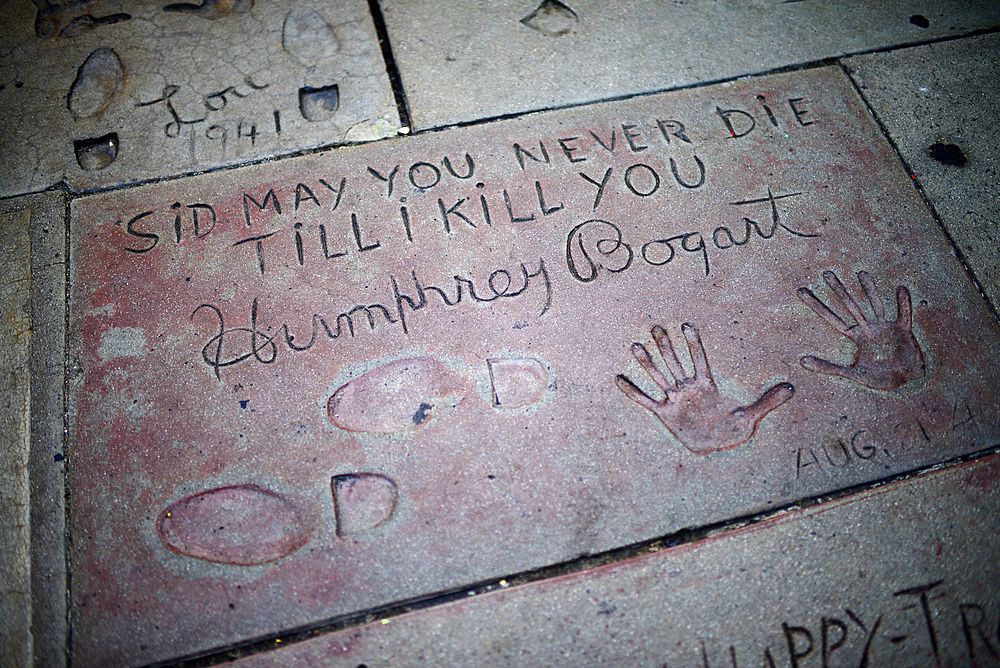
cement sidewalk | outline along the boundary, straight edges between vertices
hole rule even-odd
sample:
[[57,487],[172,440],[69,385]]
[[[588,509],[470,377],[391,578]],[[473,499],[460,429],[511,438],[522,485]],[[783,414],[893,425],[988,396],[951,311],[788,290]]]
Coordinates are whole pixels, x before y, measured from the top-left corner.
[[1,473],[3,665],[476,665],[1000,665],[997,450],[1000,446],[1000,265],[997,186],[998,7],[992,3],[638,2],[359,3],[146,3],[102,0],[54,5],[16,2],[4,21],[0,81],[6,369]]

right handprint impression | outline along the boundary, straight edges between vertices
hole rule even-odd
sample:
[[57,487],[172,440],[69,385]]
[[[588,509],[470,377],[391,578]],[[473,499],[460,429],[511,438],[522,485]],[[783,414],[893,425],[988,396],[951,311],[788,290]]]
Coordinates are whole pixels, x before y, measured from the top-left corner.
[[798,290],[799,298],[829,325],[852,341],[857,346],[851,365],[841,365],[813,356],[803,356],[800,361],[803,367],[814,372],[838,376],[857,382],[872,389],[888,391],[924,377],[926,369],[923,353],[912,332],[912,308],[910,292],[905,286],[896,287],[897,319],[888,322],[883,304],[877,293],[871,276],[863,270],[856,275],[875,316],[870,318],[848,292],[834,272],[827,271],[822,275],[833,294],[832,304],[851,315],[856,324],[851,325],[815,296],[806,286]]

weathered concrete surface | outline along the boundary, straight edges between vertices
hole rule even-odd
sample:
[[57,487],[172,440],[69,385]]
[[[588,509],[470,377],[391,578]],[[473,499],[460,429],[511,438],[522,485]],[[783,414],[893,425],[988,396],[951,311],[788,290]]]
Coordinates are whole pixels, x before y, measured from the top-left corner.
[[21,200],[32,204],[32,218],[30,227],[32,284],[31,289],[31,443],[30,460],[31,482],[31,567],[34,658],[37,664],[49,666],[65,665],[67,657],[67,595],[65,496],[66,452],[65,441],[66,279],[66,200],[62,193],[48,193]]
[[289,4],[268,2],[204,3],[206,9],[196,13],[166,2],[139,3],[127,0],[59,1],[39,11],[29,0],[7,2],[0,37],[4,47],[0,60],[0,138],[1,196],[31,191],[65,180],[72,188],[85,189],[180,174],[282,154],[316,146],[369,140],[394,135],[399,125],[394,99],[365,1],[329,3],[313,1]]
[[381,2],[415,127],[425,128],[728,78],[851,53],[1000,25],[1000,5],[989,0],[915,2],[903,0],[875,4],[848,0],[833,2],[792,2],[777,0],[739,0],[718,3],[635,0],[614,3],[597,0],[507,0],[487,3],[387,0]]
[[0,364],[0,376],[3,380],[0,390],[0,593],[0,616],[4,621],[0,629],[0,660],[4,665],[26,666],[31,664],[30,531],[29,456],[30,434],[30,375],[29,371],[30,319],[30,251],[28,231],[29,211],[0,214],[0,247],[3,251],[0,290],[0,343],[5,351]]
[[1000,552],[1000,458],[994,457],[897,483],[805,511],[793,512],[745,530],[724,533],[712,539],[557,578],[506,589],[341,631],[238,661],[239,666],[477,666],[488,665],[847,666],[1000,665],[1000,574],[997,557]]
[[0,651],[3,665],[62,665],[65,661],[66,617],[63,494],[63,369],[65,330],[65,203],[61,194],[52,193],[5,201],[0,206],[0,246],[3,250],[2,323],[4,393],[0,407],[0,526],[0,585],[2,589],[2,645]]
[[999,442],[999,328],[846,77],[837,68],[823,68],[386,142],[76,200],[72,212],[72,377],[71,456],[74,652],[81,663],[141,662],[178,656],[394,601],[529,569],[920,467]]
[[1000,181],[1000,130],[1000,74],[996,65],[1000,36],[992,35],[852,58],[846,61],[851,73],[906,160],[994,306],[1000,307],[1000,200],[997,196],[997,185]]

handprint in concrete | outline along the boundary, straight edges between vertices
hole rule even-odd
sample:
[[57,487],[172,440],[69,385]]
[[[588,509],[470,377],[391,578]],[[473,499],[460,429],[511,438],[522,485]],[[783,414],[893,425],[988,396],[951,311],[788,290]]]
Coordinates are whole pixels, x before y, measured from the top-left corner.
[[787,382],[778,383],[767,390],[754,402],[745,406],[736,400],[721,394],[716,386],[698,330],[691,323],[684,323],[681,328],[687,343],[694,370],[693,375],[688,375],[678,358],[668,334],[661,326],[654,326],[651,332],[667,369],[667,375],[656,365],[650,353],[641,342],[632,343],[632,353],[653,381],[666,394],[663,400],[653,399],[622,374],[616,377],[617,384],[624,394],[654,414],[679,441],[693,453],[704,454],[735,447],[745,443],[753,437],[760,422],[766,415],[789,400],[794,394],[794,386]]
[[830,326],[853,342],[856,347],[852,364],[842,365],[810,355],[801,358],[801,365],[811,371],[845,378],[876,390],[889,391],[926,376],[926,367],[923,353],[912,331],[912,308],[910,292],[905,286],[898,286],[896,292],[897,318],[892,321],[887,320],[884,306],[876,290],[873,279],[867,272],[861,271],[856,276],[871,306],[873,317],[869,317],[849,293],[833,271],[823,273],[824,280],[832,292],[830,303],[842,312],[846,311],[856,322],[852,325],[814,295],[806,286],[798,290],[799,298]]

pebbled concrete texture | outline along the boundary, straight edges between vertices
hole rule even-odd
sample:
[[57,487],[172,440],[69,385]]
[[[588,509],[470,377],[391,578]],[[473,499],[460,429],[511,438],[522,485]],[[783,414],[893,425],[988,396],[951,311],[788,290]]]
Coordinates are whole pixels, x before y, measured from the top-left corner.
[[239,666],[494,666],[517,665],[817,666],[822,665],[921,666],[994,666],[998,661],[1000,515],[996,508],[1000,459],[995,456],[802,511],[794,511],[750,528],[717,535],[692,545],[669,549],[622,562],[510,588],[506,580],[493,584],[489,593],[398,616],[392,616],[293,644],[273,642],[275,650],[233,662]]
[[1000,306],[1000,206],[996,188],[1000,180],[1000,142],[998,134],[1000,75],[996,65],[1000,42],[996,34],[851,58],[845,62],[855,80],[904,157],[987,295],[996,308]]
[[395,135],[400,121],[366,2],[298,2],[293,5],[266,2],[204,3],[205,10],[193,11],[200,3],[137,2],[126,0],[41,3],[42,10],[26,0],[9,2],[0,30],[5,47],[0,58],[0,156],[4,178],[0,183],[0,195],[20,194],[64,182],[72,189],[84,190],[177,175],[279,155],[317,146],[367,141]]
[[177,181],[79,198],[72,203],[70,348],[73,625],[76,661],[112,665],[169,659],[402,600],[552,564],[807,498],[981,450],[999,441],[1000,331],[843,71],[824,67],[361,146]]
[[414,128],[421,129],[722,79],[858,52],[1000,25],[1000,7],[990,0],[872,3],[851,0],[788,2],[777,0],[740,0],[715,3],[642,0],[609,3],[598,0],[504,0],[500,2],[441,2],[426,0],[385,0],[381,4],[410,106]]

